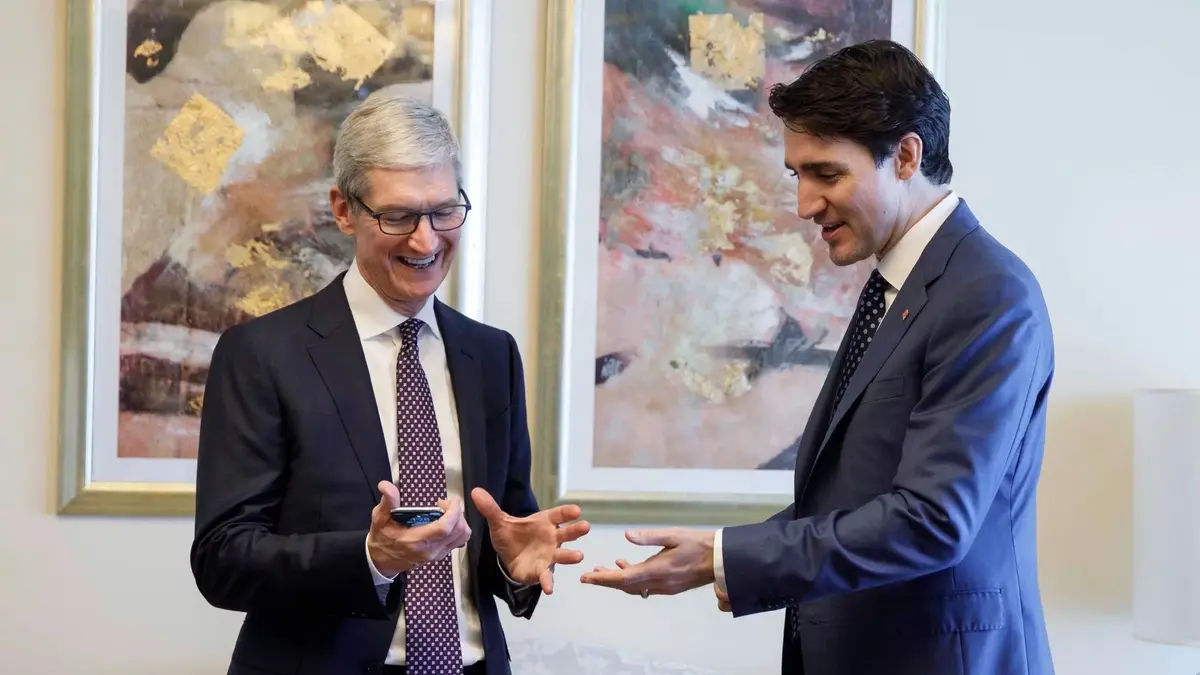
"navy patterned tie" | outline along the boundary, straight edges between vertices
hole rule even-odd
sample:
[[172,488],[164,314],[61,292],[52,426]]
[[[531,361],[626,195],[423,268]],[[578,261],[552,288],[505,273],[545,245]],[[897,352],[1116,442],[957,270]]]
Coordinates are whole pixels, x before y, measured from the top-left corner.
[[853,331],[844,356],[840,365],[840,374],[832,411],[836,410],[860,361],[884,316],[885,305],[884,294],[889,285],[876,268],[871,273],[862,291],[850,330]]
[[[399,328],[401,343],[397,364],[398,484],[401,506],[435,506],[437,501],[446,497],[445,469],[439,432],[428,382],[419,361],[417,336],[423,322],[417,319],[407,319]],[[443,675],[462,672],[462,659],[453,582],[451,557],[417,567],[407,573],[404,604],[407,672],[411,675]]]

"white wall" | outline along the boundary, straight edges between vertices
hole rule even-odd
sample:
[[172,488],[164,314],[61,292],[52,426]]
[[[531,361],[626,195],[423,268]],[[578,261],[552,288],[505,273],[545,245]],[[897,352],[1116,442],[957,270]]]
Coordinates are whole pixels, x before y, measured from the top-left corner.
[[[1042,499],[1042,570],[1056,660],[1062,675],[1191,675],[1200,671],[1200,651],[1144,644],[1129,637],[1130,390],[1142,386],[1200,386],[1200,322],[1194,310],[1198,278],[1189,259],[1200,247],[1200,147],[1188,131],[1197,118],[1200,59],[1188,45],[1200,20],[1200,6],[1193,0],[1160,0],[1136,4],[1079,0],[955,2],[949,20],[948,88],[954,105],[953,155],[958,171],[955,184],[991,230],[1025,257],[1044,283],[1056,324],[1059,362]],[[0,133],[0,183],[5,251],[0,271],[0,450],[0,673],[187,674],[222,673],[239,618],[206,606],[194,589],[187,566],[190,520],[63,519],[53,515],[60,271],[62,0],[0,0],[0,82],[7,93]],[[533,291],[538,158],[540,87],[540,20],[537,0],[497,0],[494,35],[493,104],[487,314],[490,321],[514,332],[532,362],[535,314],[527,299]],[[512,637],[562,636],[738,673],[777,673],[778,615],[734,620],[715,611],[707,591],[649,602],[581,586],[564,569],[555,596],[541,606],[533,622],[508,622]],[[618,527],[599,527],[583,545],[590,563],[629,554]]]

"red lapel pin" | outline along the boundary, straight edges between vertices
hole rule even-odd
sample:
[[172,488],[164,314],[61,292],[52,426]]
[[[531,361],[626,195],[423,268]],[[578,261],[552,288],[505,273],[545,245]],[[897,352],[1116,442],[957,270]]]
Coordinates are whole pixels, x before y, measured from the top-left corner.
[[909,311],[908,309],[904,309],[902,313],[902,321],[907,319],[908,314],[909,316]]

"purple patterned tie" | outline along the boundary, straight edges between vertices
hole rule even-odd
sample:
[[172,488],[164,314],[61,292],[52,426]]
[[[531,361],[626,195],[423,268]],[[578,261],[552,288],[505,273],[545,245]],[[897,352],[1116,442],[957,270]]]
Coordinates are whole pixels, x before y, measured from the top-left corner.
[[[399,328],[401,343],[397,364],[398,484],[401,506],[435,506],[437,500],[446,497],[445,469],[439,432],[429,386],[419,360],[417,336],[423,322],[417,319],[407,319]],[[462,672],[462,659],[453,582],[451,557],[447,557],[409,570],[405,592],[406,658],[407,672],[411,675],[445,675]]]

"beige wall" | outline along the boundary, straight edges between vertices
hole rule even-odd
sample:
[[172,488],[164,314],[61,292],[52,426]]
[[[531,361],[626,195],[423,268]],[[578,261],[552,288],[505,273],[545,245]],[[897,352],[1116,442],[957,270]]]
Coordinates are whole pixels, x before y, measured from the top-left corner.
[[[1200,651],[1134,642],[1129,627],[1130,391],[1141,386],[1200,386],[1200,321],[1195,312],[1197,277],[1190,259],[1199,248],[1200,147],[1185,130],[1196,121],[1200,59],[1188,44],[1200,19],[1195,0],[1154,0],[1134,5],[1106,0],[1023,0],[962,2],[951,7],[947,82],[954,106],[955,185],[991,230],[1025,257],[1044,283],[1056,324],[1059,364],[1041,505],[1042,575],[1060,675],[1191,675],[1200,671]],[[195,591],[187,565],[190,520],[72,519],[53,516],[61,225],[62,0],[0,0],[0,80],[7,95],[0,133],[0,195],[6,246],[0,279],[4,323],[0,336],[0,635],[0,673],[146,675],[167,672],[177,675],[222,673],[239,617],[207,607]],[[490,214],[486,306],[487,320],[515,332],[528,359],[535,347],[533,307],[537,157],[540,64],[538,4],[533,0],[497,0],[493,40]],[[564,570],[555,596],[541,606],[535,620],[509,622],[512,637],[559,636],[687,662],[720,666],[730,674],[777,672],[778,615],[733,619],[713,611],[708,591],[646,602],[581,586]],[[588,561],[608,561],[627,552],[617,527],[602,527],[586,541]]]

